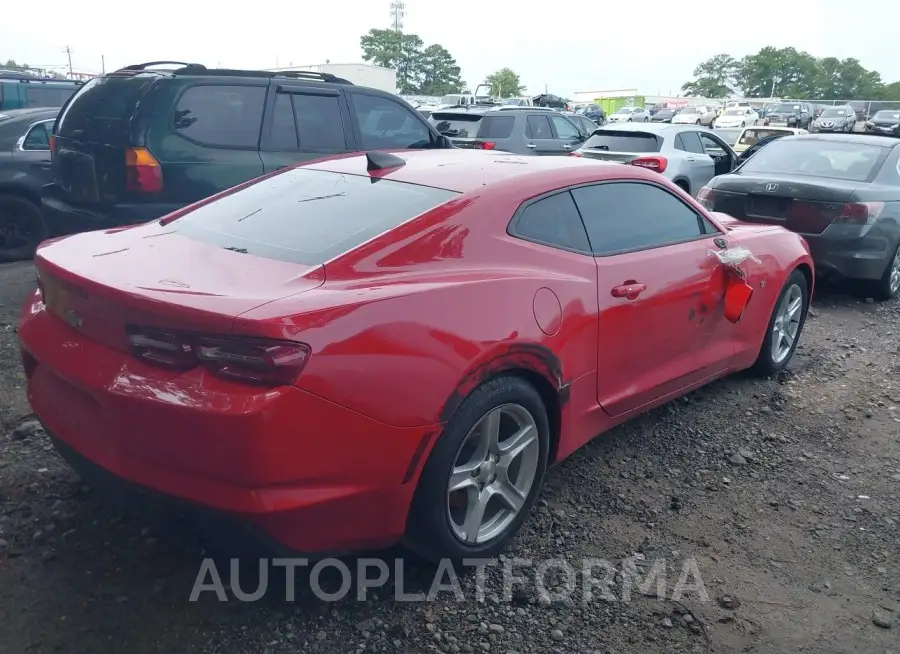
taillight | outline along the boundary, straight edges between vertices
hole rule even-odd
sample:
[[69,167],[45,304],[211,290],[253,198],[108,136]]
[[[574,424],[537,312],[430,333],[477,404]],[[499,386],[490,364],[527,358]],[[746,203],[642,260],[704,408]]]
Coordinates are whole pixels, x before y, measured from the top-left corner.
[[713,210],[715,205],[715,193],[712,188],[705,186],[698,191],[697,200],[699,204],[708,210]]
[[199,365],[204,367],[217,376],[235,381],[273,386],[292,384],[302,371],[311,353],[309,346],[303,343],[262,338],[235,336],[202,335],[134,326],[128,326],[127,331],[133,354],[146,362],[171,368],[186,370]]
[[840,214],[834,222],[857,225],[869,225],[875,222],[881,213],[884,207],[884,202],[862,202],[858,203],[848,203],[844,205]]
[[644,157],[636,158],[629,163],[634,166],[642,167],[661,173],[665,171],[667,167],[667,158],[660,156],[653,157]]
[[584,156],[582,152],[578,150],[577,150],[569,153],[569,156],[582,157]]
[[163,185],[162,170],[158,161],[146,148],[130,148],[125,151],[126,179],[126,188],[130,191],[145,193],[152,193],[161,192]]
[[49,137],[49,147],[51,154],[51,158],[55,155],[56,147],[56,137],[53,133]]
[[497,147],[495,142],[476,142],[472,145],[474,149],[493,150]]

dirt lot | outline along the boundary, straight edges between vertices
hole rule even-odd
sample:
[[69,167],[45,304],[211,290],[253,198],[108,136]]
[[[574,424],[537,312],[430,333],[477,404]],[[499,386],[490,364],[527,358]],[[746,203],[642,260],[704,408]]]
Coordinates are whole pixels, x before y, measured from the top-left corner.
[[[900,303],[879,305],[827,288],[817,296],[800,351],[787,375],[761,382],[741,375],[715,384],[600,438],[550,473],[543,500],[507,556],[534,559],[564,558],[578,569],[584,557],[599,557],[617,563],[628,556],[645,570],[663,558],[669,566],[667,600],[633,593],[629,601],[585,601],[581,584],[569,598],[545,602],[531,587],[513,593],[511,603],[491,596],[500,592],[497,567],[487,570],[487,601],[475,601],[474,574],[462,578],[463,602],[443,592],[434,603],[397,602],[387,587],[364,603],[351,598],[332,604],[306,598],[285,603],[283,592],[271,592],[258,602],[218,601],[212,591],[188,601],[204,554],[194,540],[173,531],[158,533],[133,516],[117,514],[62,463],[40,431],[16,428],[28,418],[14,330],[19,304],[34,283],[30,265],[0,266],[0,561],[0,649],[5,653],[81,652],[278,654],[284,652],[615,652],[619,654],[659,652],[900,652]],[[684,562],[693,558],[709,598],[687,591],[678,603],[670,600]],[[406,591],[429,587],[434,571],[408,561]]]

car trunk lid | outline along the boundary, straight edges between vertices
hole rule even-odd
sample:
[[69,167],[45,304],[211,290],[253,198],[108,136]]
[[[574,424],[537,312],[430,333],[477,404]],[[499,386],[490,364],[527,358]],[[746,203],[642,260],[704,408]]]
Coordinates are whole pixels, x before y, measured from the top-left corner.
[[95,232],[78,235],[41,247],[35,260],[44,301],[49,311],[87,337],[119,350],[128,351],[127,329],[129,325],[166,328],[209,334],[229,334],[237,316],[272,301],[311,290],[324,284],[324,266],[306,265],[258,257],[188,239],[156,223],[115,232]]
[[852,201],[854,192],[862,182],[783,175],[769,176],[760,175],[751,177],[743,174],[718,177],[714,191],[714,210],[728,214],[746,222],[781,225],[793,231],[804,234],[819,234],[843,214],[846,205]]
[[118,72],[91,80],[74,95],[60,114],[55,125],[55,142],[53,154],[55,177],[65,199],[75,204],[102,206],[114,203],[126,195],[126,153],[133,144],[131,139],[132,121],[137,109],[151,86],[160,76],[155,73]]

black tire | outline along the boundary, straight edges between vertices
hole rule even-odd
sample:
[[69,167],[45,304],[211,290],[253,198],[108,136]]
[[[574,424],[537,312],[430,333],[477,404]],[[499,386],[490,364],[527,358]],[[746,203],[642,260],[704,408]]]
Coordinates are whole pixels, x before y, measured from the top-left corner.
[[47,237],[47,229],[39,208],[32,202],[22,197],[6,194],[0,194],[0,262],[9,262],[27,259],[33,256],[38,244]]
[[877,301],[888,301],[900,295],[900,288],[891,289],[891,277],[895,261],[900,255],[900,244],[898,244],[887,264],[884,273],[880,279],[869,284],[871,295]]
[[[424,466],[414,497],[408,518],[404,543],[412,551],[427,560],[435,563],[447,558],[457,564],[466,558],[489,558],[498,554],[519,529],[531,510],[540,490],[547,465],[549,446],[549,424],[546,409],[538,392],[527,382],[515,376],[504,376],[489,380],[478,387],[463,401],[439,437]],[[536,470],[531,487],[521,509],[502,533],[484,543],[470,544],[462,541],[451,527],[447,488],[453,466],[470,430],[493,409],[508,404],[520,405],[531,414],[537,427],[539,452]]]
[[[762,376],[771,376],[784,370],[791,361],[801,337],[809,306],[809,292],[806,278],[800,270],[795,269],[788,278],[777,298],[767,325],[765,336],[757,359],[752,368],[753,373]],[[773,332],[779,310],[785,297],[794,286],[799,286],[802,299],[802,305],[797,332],[789,351],[783,359],[776,361],[773,352]]]

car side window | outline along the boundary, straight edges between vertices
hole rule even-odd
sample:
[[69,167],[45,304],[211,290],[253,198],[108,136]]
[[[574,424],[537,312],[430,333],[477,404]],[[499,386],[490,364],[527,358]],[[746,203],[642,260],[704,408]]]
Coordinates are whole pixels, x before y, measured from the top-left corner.
[[580,132],[574,125],[565,118],[561,116],[551,116],[550,118],[556,130],[558,138],[563,139],[576,139],[580,138]]
[[385,97],[353,92],[352,97],[354,112],[359,128],[361,138],[360,149],[365,150],[390,149],[408,149],[427,148],[432,145],[432,135],[423,121],[413,114],[413,110],[408,109],[399,103]]
[[338,96],[334,95],[291,94],[299,142],[300,151],[311,152],[331,153],[347,151],[345,133]]
[[187,88],[178,99],[172,118],[172,125],[178,135],[205,146],[228,148],[258,148],[266,92],[267,88],[252,86],[198,85]]
[[728,153],[717,140],[707,134],[697,132],[700,141],[706,154],[714,158],[724,156]]
[[585,228],[570,192],[564,191],[527,204],[514,218],[510,227],[511,233],[522,238],[564,249],[590,253],[591,249]]
[[675,144],[676,149],[682,150],[686,152],[701,154],[705,154],[703,147],[700,142],[698,132],[694,131],[687,131],[679,133],[676,137]]
[[50,147],[49,137],[52,130],[52,122],[43,122],[35,125],[29,130],[24,139],[22,145],[22,150],[35,151],[49,151]]
[[290,94],[276,93],[272,119],[269,128],[269,141],[273,150],[298,152],[298,143],[297,132],[291,98]]
[[526,137],[530,139],[549,139],[553,138],[549,117],[546,115],[529,115],[526,119]]
[[715,233],[715,228],[699,214],[671,193],[657,186],[645,182],[611,182],[572,189],[572,194],[585,225],[595,255],[602,256],[669,245],[696,239]]

